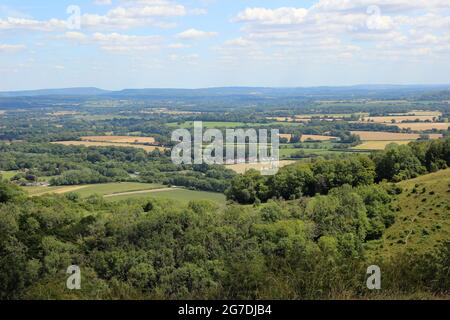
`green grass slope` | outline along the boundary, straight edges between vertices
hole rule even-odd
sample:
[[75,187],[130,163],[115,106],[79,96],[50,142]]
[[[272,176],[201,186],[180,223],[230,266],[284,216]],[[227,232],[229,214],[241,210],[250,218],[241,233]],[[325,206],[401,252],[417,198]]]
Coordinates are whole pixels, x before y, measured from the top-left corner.
[[441,171],[417,178],[397,184],[403,188],[403,193],[395,198],[394,205],[398,210],[395,224],[388,228],[380,241],[374,242],[372,248],[374,253],[386,256],[391,256],[396,253],[409,249],[424,253],[432,250],[436,247],[445,242],[450,240],[450,169]]

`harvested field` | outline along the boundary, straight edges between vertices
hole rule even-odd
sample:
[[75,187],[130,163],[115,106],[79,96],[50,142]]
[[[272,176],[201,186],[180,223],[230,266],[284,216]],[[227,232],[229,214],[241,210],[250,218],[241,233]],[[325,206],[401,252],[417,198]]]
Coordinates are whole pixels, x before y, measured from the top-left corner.
[[159,150],[163,151],[167,149],[163,147],[153,146],[141,145],[137,144],[121,143],[96,142],[86,141],[61,141],[59,142],[51,142],[54,144],[59,144],[67,146],[75,146],[98,147],[120,147],[135,148],[142,149],[148,152],[153,152],[151,151]]
[[88,136],[80,138],[83,141],[99,142],[120,143],[127,143],[148,144],[155,144],[156,140],[152,137],[127,136]]
[[424,131],[436,129],[437,130],[446,130],[450,127],[450,123],[439,123],[431,122],[433,123],[428,123],[422,122],[424,123],[411,123],[391,124],[387,124],[390,126],[396,126],[400,128],[401,129],[410,129],[414,131]]
[[[268,163],[241,163],[243,164],[238,164],[226,165],[227,168],[232,170],[239,174],[242,174],[251,169],[254,169],[260,171],[268,167]],[[283,161],[279,161],[279,168],[295,163],[297,161],[285,160],[281,160]]]
[[[362,141],[413,141],[419,139],[422,135],[418,134],[396,133],[386,132],[356,131],[352,131],[351,133],[360,137]],[[442,134],[430,134],[430,139],[437,139],[442,138]]]
[[405,115],[401,116],[393,116],[371,117],[366,117],[362,119],[362,122],[383,123],[393,123],[394,120],[396,122],[394,123],[408,122],[423,121],[421,122],[428,121],[432,121],[438,116],[432,115]]
[[351,149],[356,150],[383,150],[385,149],[387,145],[394,143],[400,145],[405,145],[411,142],[411,141],[404,140],[400,141],[392,141],[389,140],[385,141],[369,141],[365,142]]

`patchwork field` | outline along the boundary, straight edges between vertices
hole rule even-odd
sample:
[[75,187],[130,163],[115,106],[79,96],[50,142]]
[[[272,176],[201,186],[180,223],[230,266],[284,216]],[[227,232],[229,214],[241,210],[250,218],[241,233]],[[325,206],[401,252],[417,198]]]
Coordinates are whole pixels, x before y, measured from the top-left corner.
[[388,229],[383,236],[382,240],[374,242],[373,252],[380,254],[380,249],[383,255],[389,256],[401,251],[413,248],[421,252],[429,252],[436,246],[442,243],[450,238],[450,169],[448,169],[397,184],[403,188],[403,193],[397,197],[394,203],[398,208],[395,224]]
[[81,141],[60,141],[58,142],[51,142],[54,144],[59,144],[67,146],[75,146],[98,147],[118,147],[137,148],[142,149],[148,152],[151,152],[157,150],[163,151],[167,149],[166,148],[157,146],[151,146],[135,144],[127,143],[121,143],[103,142]]
[[120,143],[126,143],[147,144],[153,144],[157,141],[152,137],[124,136],[88,136],[80,138],[82,141],[99,142]]
[[414,131],[424,131],[436,129],[437,130],[448,130],[450,126],[450,123],[425,122],[419,123],[408,123],[390,124],[387,125],[391,126],[396,126],[400,128],[401,129],[410,129]]
[[[366,131],[352,131],[351,133],[360,137],[362,141],[413,141],[421,138],[421,134],[394,133],[386,132]],[[442,138],[442,134],[429,134],[430,139],[437,139]]]

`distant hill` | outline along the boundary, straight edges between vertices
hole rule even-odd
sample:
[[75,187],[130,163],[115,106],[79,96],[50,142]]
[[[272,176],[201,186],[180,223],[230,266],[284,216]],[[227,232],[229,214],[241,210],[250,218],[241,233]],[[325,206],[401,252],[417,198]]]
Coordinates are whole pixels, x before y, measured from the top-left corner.
[[224,87],[192,89],[176,89],[166,88],[144,89],[128,89],[117,91],[109,91],[91,87],[83,88],[47,89],[39,90],[4,92],[0,92],[0,97],[6,98],[21,97],[62,96],[103,96],[113,98],[147,98],[160,99],[183,98],[203,98],[244,97],[248,99],[264,99],[297,97],[310,98],[383,98],[402,97],[414,95],[418,97],[422,95],[450,90],[450,85],[355,85],[357,86],[321,87],[294,87],[290,88],[276,87]]
[[49,96],[85,96],[100,95],[105,94],[111,92],[109,91],[100,89],[92,87],[82,87],[78,88],[73,88],[51,89],[32,90],[22,91],[0,92],[0,97],[28,97]]

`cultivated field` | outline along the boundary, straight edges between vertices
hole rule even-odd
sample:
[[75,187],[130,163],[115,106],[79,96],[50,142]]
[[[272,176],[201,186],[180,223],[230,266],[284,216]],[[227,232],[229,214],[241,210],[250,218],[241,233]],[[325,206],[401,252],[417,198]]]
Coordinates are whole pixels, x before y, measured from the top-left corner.
[[[394,133],[389,132],[361,131],[352,131],[351,133],[355,135],[359,136],[362,141],[413,141],[421,138],[421,134]],[[430,139],[437,139],[442,138],[442,134],[429,134]]]
[[100,142],[119,143],[126,143],[147,144],[155,144],[156,140],[152,137],[124,136],[86,136],[81,138],[82,141]]
[[37,196],[51,193],[62,194],[74,192],[78,194],[83,197],[86,197],[91,195],[96,194],[104,196],[112,195],[120,193],[129,192],[135,192],[145,190],[152,190],[166,188],[165,186],[157,184],[136,183],[130,182],[125,182],[121,183],[117,183],[95,184],[87,185],[65,186],[37,187],[24,187],[28,194],[32,196]]
[[406,140],[396,141],[386,140],[388,141],[367,141],[357,146],[352,148],[354,150],[368,150],[366,151],[375,150],[383,150],[390,144],[394,143],[400,145],[405,145],[411,142]]
[[[265,169],[270,168],[270,164],[268,163],[241,163],[243,164],[238,164],[226,165],[227,168],[232,170],[239,174],[242,174],[249,170],[254,169],[260,171],[264,170]],[[283,160],[279,161],[279,168],[295,163],[297,161],[287,160]]]
[[110,202],[113,201],[130,200],[139,199],[153,199],[151,198],[160,199],[164,199],[182,203],[188,203],[195,200],[206,200],[218,203],[219,204],[225,204],[226,200],[225,195],[218,193],[209,192],[201,191],[196,191],[183,189],[171,188],[173,189],[159,190],[154,190],[153,192],[145,193],[132,193],[123,195],[119,195],[111,197],[106,197],[105,199]]
[[432,115],[404,115],[402,116],[390,116],[370,117],[366,117],[362,119],[362,122],[384,123],[393,123],[395,120],[395,123],[407,122],[422,121],[422,122],[427,121],[432,121],[438,116]]
[[400,128],[401,129],[410,129],[414,131],[424,131],[436,129],[437,130],[446,130],[450,127],[450,123],[438,123],[434,122],[430,123],[426,122],[421,122],[423,123],[407,123],[391,124],[387,124],[391,126],[396,126]]
[[[302,135],[301,140],[301,142],[314,141],[328,141],[337,140],[337,137],[322,135]],[[279,134],[279,137],[287,139],[289,141],[291,141],[292,137],[292,134]]]
[[119,143],[103,142],[81,141],[60,141],[58,142],[51,142],[54,144],[59,144],[67,146],[75,146],[98,147],[120,147],[135,148],[142,149],[148,152],[151,152],[157,150],[163,151],[167,149],[166,148],[157,146],[151,146],[135,144],[127,143]]
[[301,140],[302,142],[311,141],[328,141],[337,140],[337,137],[321,135],[302,135]]

